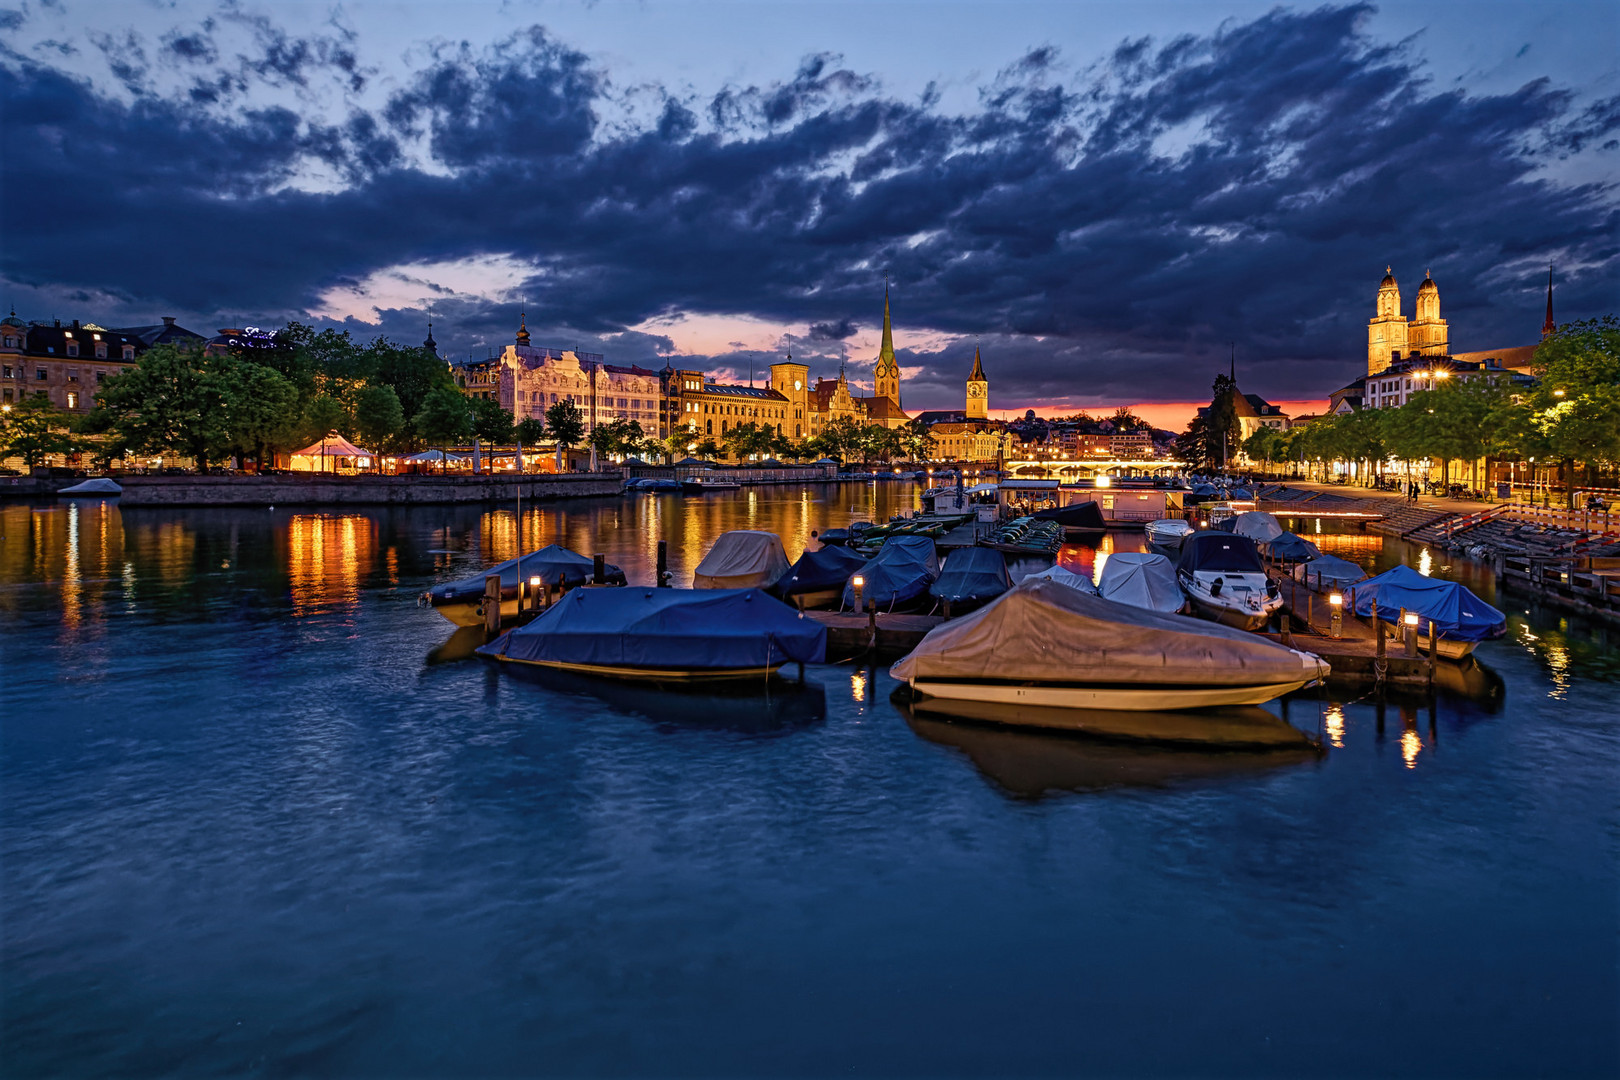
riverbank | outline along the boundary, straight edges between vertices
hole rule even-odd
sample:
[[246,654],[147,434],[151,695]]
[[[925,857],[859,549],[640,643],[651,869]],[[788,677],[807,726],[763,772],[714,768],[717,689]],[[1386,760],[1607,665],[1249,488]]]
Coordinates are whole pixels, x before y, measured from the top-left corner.
[[124,508],[172,506],[434,505],[548,500],[577,497],[618,495],[623,482],[617,473],[577,473],[486,476],[337,476],[301,475],[235,476],[121,476],[116,479],[124,488],[119,504]]

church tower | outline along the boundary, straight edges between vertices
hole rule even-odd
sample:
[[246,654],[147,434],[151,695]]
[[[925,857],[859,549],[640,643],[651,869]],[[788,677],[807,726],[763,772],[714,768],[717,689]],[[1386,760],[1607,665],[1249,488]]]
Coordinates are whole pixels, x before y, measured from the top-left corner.
[[1440,316],[1440,304],[1437,285],[1433,282],[1431,274],[1426,273],[1425,281],[1420,285],[1416,299],[1414,319],[1408,327],[1407,338],[1410,353],[1426,355],[1446,355],[1448,351],[1448,325]]
[[900,372],[895,358],[890,317],[888,287],[886,282],[885,290],[881,348],[874,370],[874,397],[889,397],[898,411],[900,405]]
[[[1408,349],[1408,322],[1401,313],[1399,288],[1390,267],[1386,267],[1386,275],[1380,285],[1377,296],[1377,315],[1369,322],[1368,375],[1374,375],[1390,366],[1397,354],[1405,354]],[[1435,308],[1438,315],[1438,302],[1436,289]]]
[[979,349],[976,344],[974,363],[966,384],[965,417],[970,421],[987,421],[988,382],[983,372]]
[[1549,271],[1547,292],[1546,313],[1544,323],[1541,333],[1543,340],[1557,331],[1553,313],[1553,291],[1552,268],[1549,266]]

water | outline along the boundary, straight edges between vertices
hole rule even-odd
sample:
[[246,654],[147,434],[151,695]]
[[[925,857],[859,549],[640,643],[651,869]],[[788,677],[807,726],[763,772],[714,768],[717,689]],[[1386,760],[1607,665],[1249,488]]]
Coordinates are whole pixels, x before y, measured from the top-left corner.
[[[894,707],[884,670],[813,667],[805,689],[744,697],[666,694],[507,674],[475,660],[437,662],[451,627],[414,600],[429,583],[514,554],[518,541],[511,513],[455,508],[310,514],[263,510],[140,510],[66,504],[0,505],[0,1045],[7,1075],[199,1073],[364,1075],[665,1074],[1611,1074],[1619,1069],[1617,653],[1606,633],[1513,602],[1509,637],[1480,647],[1484,668],[1437,698],[1289,701],[1288,719],[1324,736],[1325,754],[1165,751],[926,721]],[[596,500],[528,509],[525,546],[556,540],[608,557],[645,582],[661,536],[680,582],[723,528],[771,527],[796,556],[810,531],[916,504],[914,486],[849,485]],[[1370,537],[1326,535],[1322,544],[1374,567],[1422,553]],[[1430,568],[1492,592],[1470,567],[1430,556]],[[1066,548],[1064,561],[1094,568],[1100,552]]]

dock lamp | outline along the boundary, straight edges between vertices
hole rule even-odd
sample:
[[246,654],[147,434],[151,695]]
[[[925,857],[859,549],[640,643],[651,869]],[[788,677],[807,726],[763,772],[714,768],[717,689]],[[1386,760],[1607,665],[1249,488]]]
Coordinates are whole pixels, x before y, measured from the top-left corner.
[[1419,615],[1414,612],[1407,612],[1402,615],[1405,657],[1415,658],[1417,654],[1416,647],[1417,628],[1419,621]]
[[854,594],[854,605],[857,612],[863,611],[863,591],[865,583],[863,575],[857,574],[852,577],[851,582]]
[[542,578],[538,575],[534,575],[529,578],[528,582],[530,598],[530,605],[532,609],[538,610],[540,606],[540,595],[542,583]]
[[1342,594],[1336,591],[1331,593],[1329,597],[1330,611],[1330,636],[1334,639],[1342,638],[1343,620],[1343,608],[1344,598]]

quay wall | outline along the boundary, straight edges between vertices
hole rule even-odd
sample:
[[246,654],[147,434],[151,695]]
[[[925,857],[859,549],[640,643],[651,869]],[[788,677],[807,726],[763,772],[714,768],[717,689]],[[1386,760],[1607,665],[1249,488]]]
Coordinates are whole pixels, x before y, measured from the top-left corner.
[[575,474],[534,474],[523,476],[284,476],[117,476],[123,490],[120,507],[181,506],[411,505],[514,502],[520,495],[525,500],[618,495],[623,483],[618,473],[583,473]]

